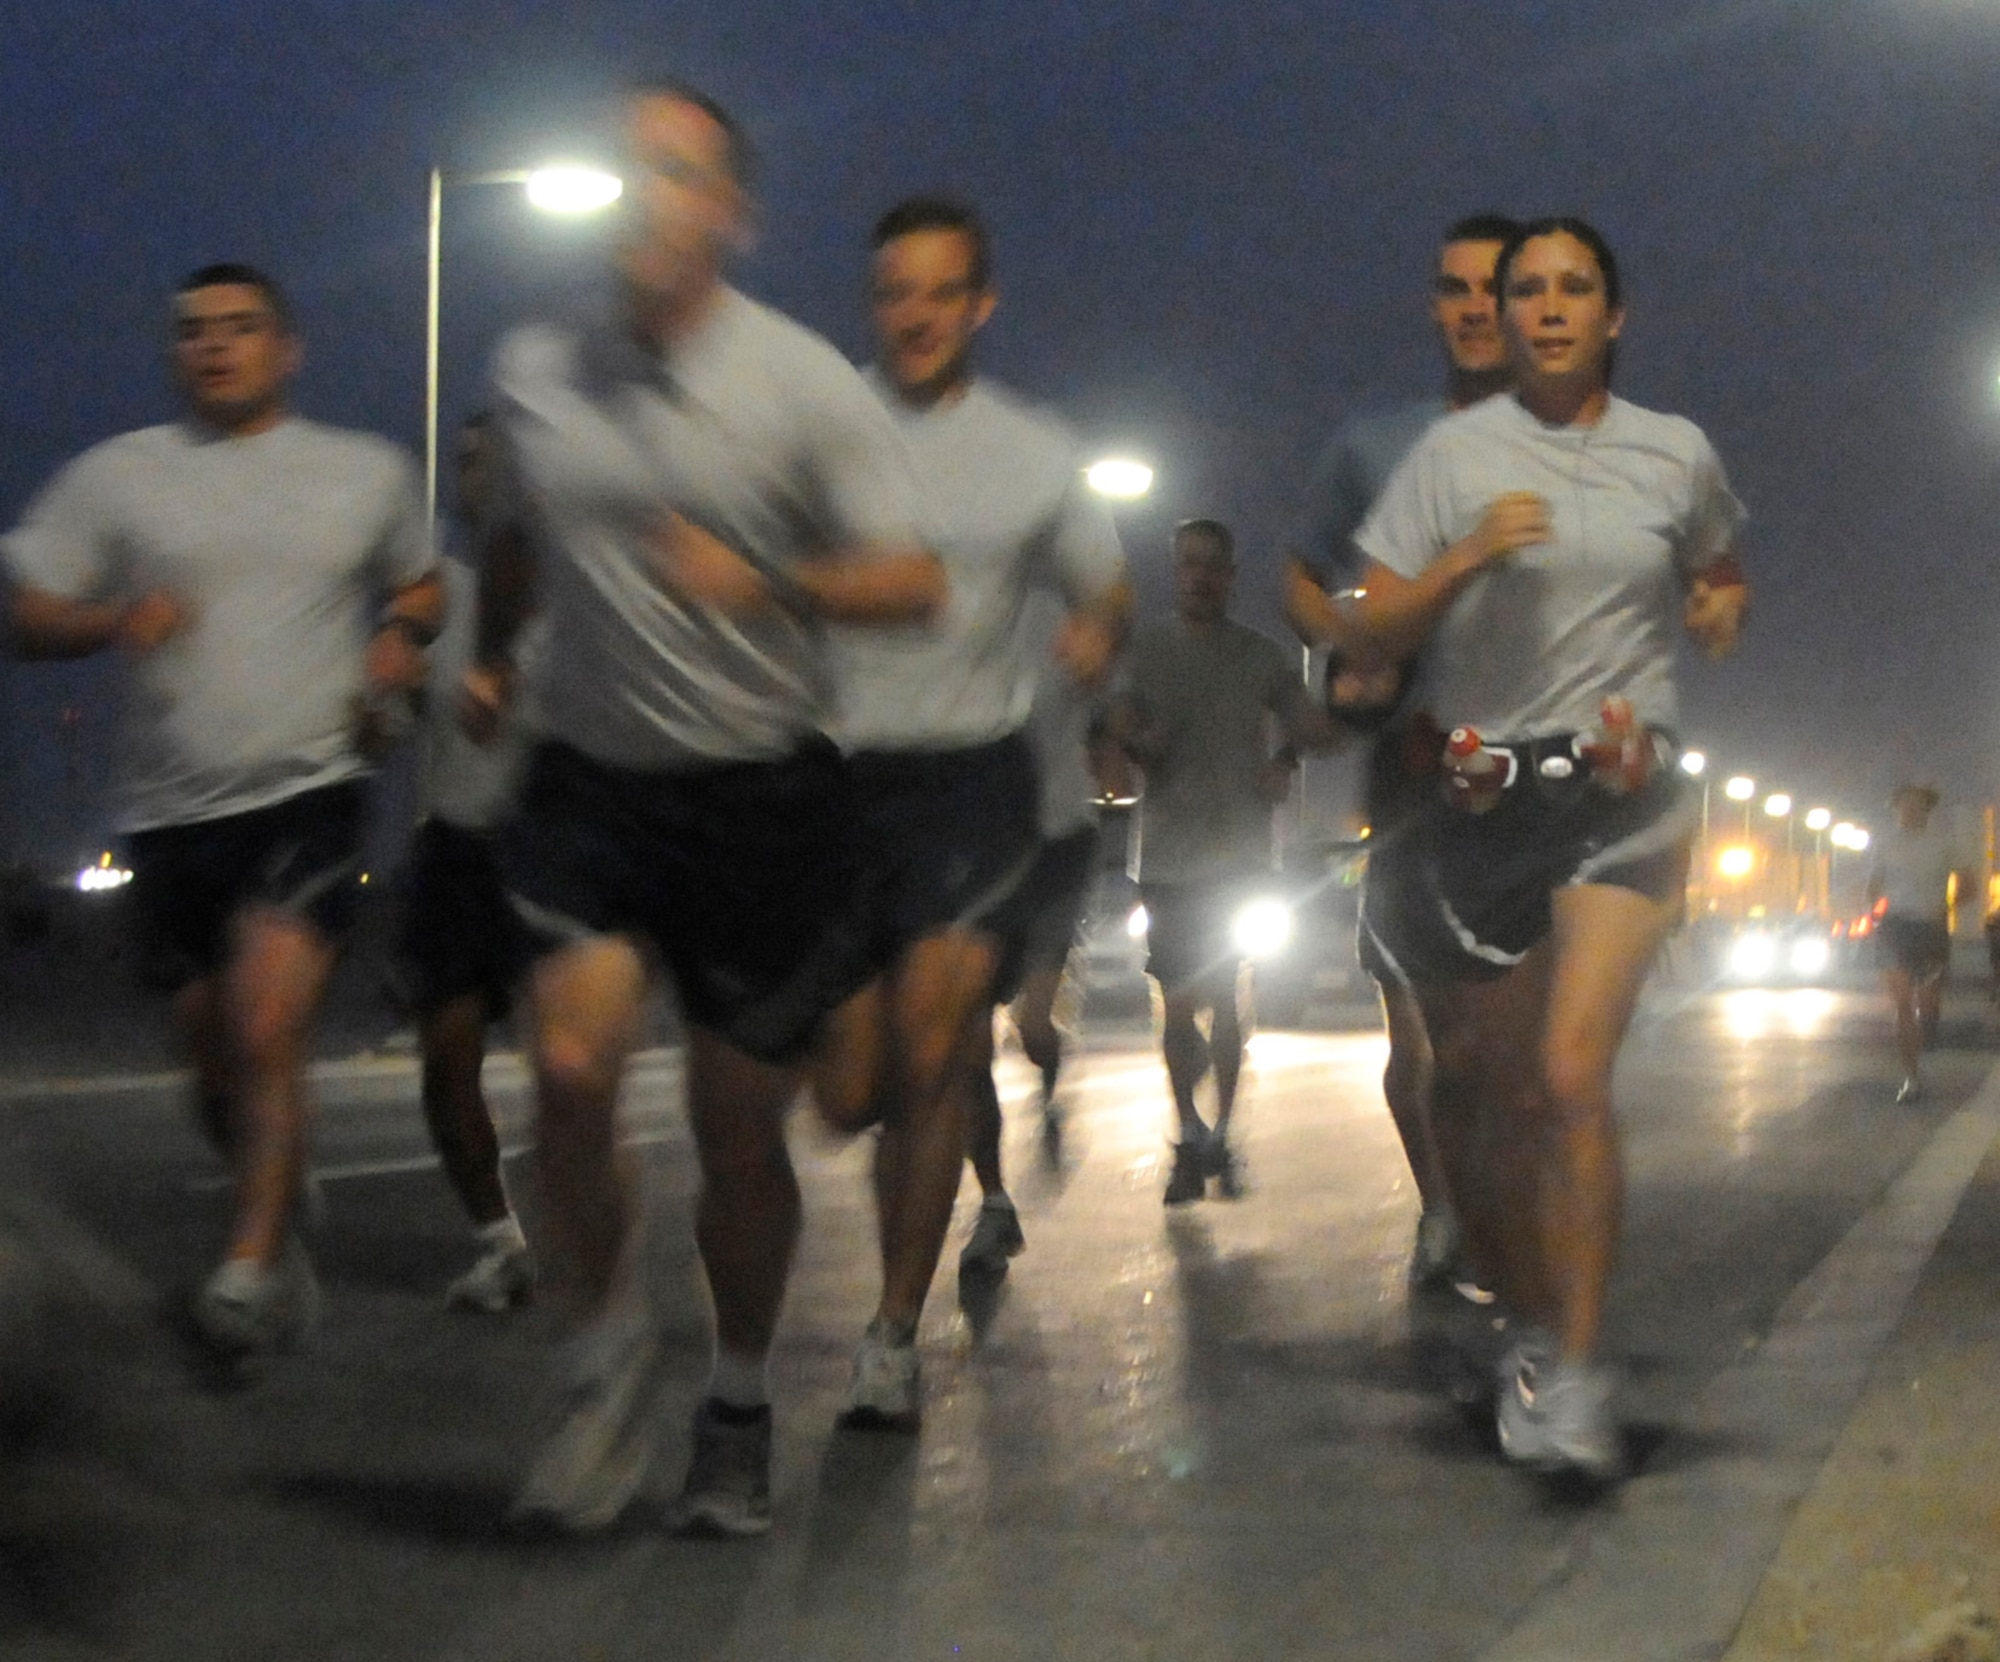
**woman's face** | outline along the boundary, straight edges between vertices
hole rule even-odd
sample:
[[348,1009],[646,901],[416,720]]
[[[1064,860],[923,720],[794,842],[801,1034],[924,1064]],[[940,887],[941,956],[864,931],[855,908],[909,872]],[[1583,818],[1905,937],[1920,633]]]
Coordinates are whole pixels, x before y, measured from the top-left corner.
[[1609,347],[1622,328],[1623,311],[1609,306],[1602,272],[1590,247],[1565,231],[1531,238],[1520,247],[1507,270],[1501,312],[1519,380],[1524,383],[1602,386],[1607,381]]

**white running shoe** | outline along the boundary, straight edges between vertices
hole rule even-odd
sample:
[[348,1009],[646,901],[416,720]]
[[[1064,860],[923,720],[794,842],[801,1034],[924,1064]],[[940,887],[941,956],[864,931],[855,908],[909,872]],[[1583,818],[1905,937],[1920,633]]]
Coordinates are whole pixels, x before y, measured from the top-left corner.
[[1904,1078],[1895,1098],[1896,1105],[1914,1105],[1920,1102],[1924,1095],[1924,1089],[1921,1079],[1915,1073]]
[[278,1266],[268,1268],[249,1260],[227,1259],[212,1273],[195,1298],[193,1314],[198,1333],[211,1349],[224,1358],[246,1358],[305,1348],[317,1331],[323,1301],[310,1260],[300,1240],[289,1236]]
[[846,1429],[914,1433],[919,1429],[921,1414],[920,1371],[915,1342],[891,1343],[878,1332],[877,1324],[872,1322],[857,1352],[849,1404],[838,1421]]
[[518,1305],[526,1304],[532,1298],[536,1277],[532,1253],[525,1243],[489,1242],[469,1270],[451,1283],[445,1294],[447,1308],[468,1309],[499,1315]]
[[1500,1368],[1496,1421],[1501,1452],[1509,1462],[1553,1475],[1571,1471],[1601,1482],[1612,1482],[1624,1474],[1622,1438],[1611,1406],[1616,1383],[1610,1371],[1595,1364],[1562,1359],[1549,1339],[1537,1337],[1521,1340],[1510,1346]]
[[658,1346],[650,1316],[624,1324],[616,1333],[600,1330],[588,1339],[589,1355],[573,1354],[549,1434],[516,1495],[510,1515],[515,1522],[544,1524],[575,1534],[607,1529],[635,1498],[652,1463],[657,1433]]
[[973,1231],[959,1257],[959,1274],[1005,1274],[1010,1258],[1025,1249],[1025,1238],[1014,1203],[1003,1194],[983,1199]]

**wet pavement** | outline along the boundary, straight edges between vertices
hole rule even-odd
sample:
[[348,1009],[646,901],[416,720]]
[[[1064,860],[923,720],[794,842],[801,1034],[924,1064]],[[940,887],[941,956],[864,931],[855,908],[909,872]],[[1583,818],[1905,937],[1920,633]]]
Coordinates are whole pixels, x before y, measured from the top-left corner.
[[[7,1191],[35,1197],[16,1228],[77,1277],[0,1314],[0,1403],[0,1658],[1121,1658],[1592,1659],[1886,1655],[1827,1645],[1902,1635],[1941,1603],[1993,1596],[1986,1411],[2000,1378],[1988,1153],[2000,1124],[1991,1027],[1978,999],[1953,1002],[1926,1104],[1898,1110],[1882,1012],[1856,992],[1700,993],[1664,986],[1650,998],[1620,1074],[1632,1192],[1612,1330],[1638,1474],[1615,1497],[1581,1504],[1500,1467],[1483,1432],[1425,1388],[1410,1360],[1401,1278],[1416,1206],[1378,1090],[1383,1041],[1370,1030],[1259,1034],[1242,1120],[1249,1194],[1166,1213],[1168,1096],[1145,1028],[1099,1021],[1064,1081],[1069,1126],[1057,1161],[1044,1159],[1023,1062],[1002,1057],[1010,1171],[1030,1243],[1000,1288],[963,1297],[949,1270],[975,1204],[970,1184],[923,1330],[927,1423],[915,1441],[835,1431],[852,1349],[876,1291],[865,1150],[796,1126],[808,1221],[777,1356],[776,1532],[763,1544],[682,1543],[657,1529],[706,1369],[706,1312],[688,1233],[692,1170],[672,1049],[649,1054],[628,1097],[656,1199],[650,1268],[673,1363],[650,1502],[607,1541],[523,1544],[500,1521],[540,1416],[548,1311],[497,1319],[446,1315],[439,1293],[468,1257],[464,1231],[423,1144],[406,1055],[354,1055],[321,1066],[323,1223],[314,1240],[330,1311],[318,1348],[225,1392],[192,1367],[170,1317],[220,1244],[224,1195],[166,1072],[14,1069],[0,1091]],[[1896,1576],[1867,1577],[1898,1504],[1973,1538]],[[518,1065],[503,1057],[490,1074],[510,1147],[529,1134]]]

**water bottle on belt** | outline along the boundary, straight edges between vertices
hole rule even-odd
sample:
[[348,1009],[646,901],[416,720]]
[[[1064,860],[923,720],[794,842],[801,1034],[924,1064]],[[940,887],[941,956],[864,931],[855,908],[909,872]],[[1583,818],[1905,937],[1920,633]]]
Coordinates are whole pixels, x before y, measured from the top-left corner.
[[1612,794],[1625,795],[1641,790],[1649,781],[1659,760],[1653,732],[1638,723],[1630,700],[1613,695],[1601,701],[1599,725],[1578,744],[1579,753],[1588,767],[1594,783]]
[[1453,728],[1445,739],[1442,762],[1442,775],[1448,802],[1469,813],[1483,813],[1495,806],[1509,781],[1511,757],[1487,748],[1476,729],[1462,726]]

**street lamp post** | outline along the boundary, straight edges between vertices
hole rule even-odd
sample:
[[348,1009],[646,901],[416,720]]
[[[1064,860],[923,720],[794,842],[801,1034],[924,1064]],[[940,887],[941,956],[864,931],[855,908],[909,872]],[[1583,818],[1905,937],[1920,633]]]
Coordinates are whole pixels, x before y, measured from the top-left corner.
[[1784,820],[1785,829],[1785,886],[1789,892],[1790,912],[1797,913],[1800,887],[1795,856],[1794,831],[1792,815],[1793,801],[1789,794],[1775,791],[1767,797],[1764,803],[1764,811],[1768,818]]
[[1708,869],[1711,854],[1710,843],[1710,781],[1707,775],[1707,756],[1699,750],[1690,750],[1682,752],[1679,765],[1688,776],[1699,781],[1701,790],[1701,811],[1697,857],[1690,867],[1698,876],[1698,901],[1692,909],[1697,913],[1706,912],[1711,878]]
[[1823,914],[1831,912],[1831,892],[1830,873],[1826,856],[1826,836],[1832,821],[1832,813],[1824,807],[1814,807],[1805,814],[1805,826],[1814,835],[1813,869],[1814,907]]
[[585,214],[609,205],[622,194],[622,180],[600,170],[578,167],[553,167],[450,174],[434,165],[429,172],[427,252],[425,434],[425,497],[428,522],[435,522],[438,468],[439,338],[441,275],[441,237],[443,194],[447,186],[520,184],[525,187],[529,203],[542,211],[566,215]]

